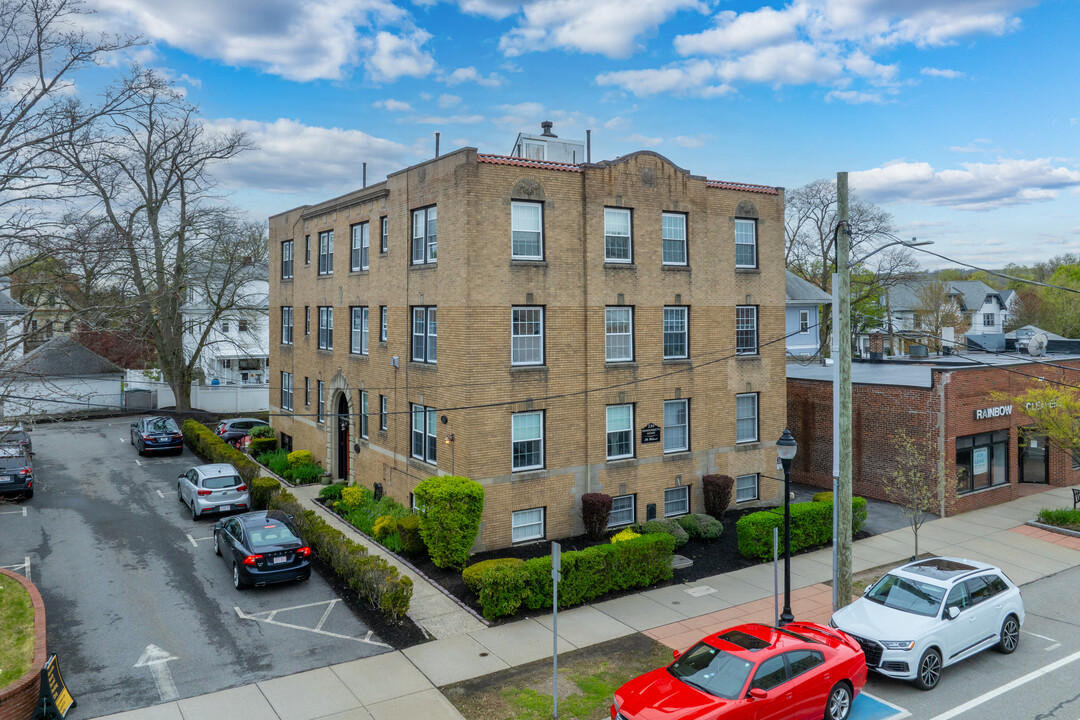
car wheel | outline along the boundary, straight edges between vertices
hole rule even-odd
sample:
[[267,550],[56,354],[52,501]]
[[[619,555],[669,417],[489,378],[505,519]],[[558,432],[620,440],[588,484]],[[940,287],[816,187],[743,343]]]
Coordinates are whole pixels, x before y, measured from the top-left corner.
[[139,455],[143,457],[145,448],[141,442],[136,442],[135,446]]
[[852,695],[850,687],[846,683],[842,682],[834,686],[829,695],[824,716],[825,720],[847,720],[850,715],[852,703]]
[[914,681],[915,686],[921,690],[931,690],[937,685],[940,678],[942,666],[942,661],[940,653],[935,648],[930,648],[925,651],[919,662],[917,670],[917,675]]
[[221,556],[221,551],[219,541],[219,536],[215,531],[214,538],[214,551],[216,555]]
[[238,567],[238,565],[234,563],[233,566],[233,580],[234,588],[238,590],[242,589],[247,585],[241,579]]
[[1005,654],[1011,654],[1017,648],[1019,640],[1019,624],[1016,617],[1010,614],[1003,622],[999,636],[999,642],[996,647],[999,652]]

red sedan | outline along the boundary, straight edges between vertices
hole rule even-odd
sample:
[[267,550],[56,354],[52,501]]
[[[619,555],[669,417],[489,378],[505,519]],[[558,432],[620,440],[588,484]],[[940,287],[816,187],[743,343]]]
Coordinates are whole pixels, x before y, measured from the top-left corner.
[[611,713],[612,720],[821,720],[848,720],[853,700],[866,683],[867,672],[864,655],[858,643],[841,631],[813,623],[791,623],[780,629],[760,624],[744,624],[707,636],[684,653],[674,652],[675,662],[629,681],[615,693]]

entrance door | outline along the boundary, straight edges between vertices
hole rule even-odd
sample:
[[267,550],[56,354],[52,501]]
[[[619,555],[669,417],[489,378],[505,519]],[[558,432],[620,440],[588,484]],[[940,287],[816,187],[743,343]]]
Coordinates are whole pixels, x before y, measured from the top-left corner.
[[349,446],[349,413],[347,400],[344,394],[340,394],[337,405],[337,479],[342,480],[348,478]]
[[1037,435],[1030,433],[1020,432],[1021,444],[1019,456],[1019,462],[1020,482],[1048,484],[1048,441],[1046,435]]

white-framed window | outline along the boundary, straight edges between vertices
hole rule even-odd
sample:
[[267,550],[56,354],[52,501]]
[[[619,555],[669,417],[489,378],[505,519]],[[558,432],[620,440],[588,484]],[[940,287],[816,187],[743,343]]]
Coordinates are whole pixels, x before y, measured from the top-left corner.
[[804,309],[799,310],[799,331],[801,334],[805,334],[809,333],[810,325],[810,310]]
[[663,440],[665,453],[685,451],[689,449],[689,411],[687,398],[664,401],[664,417]]
[[355,354],[365,355],[369,354],[369,311],[368,306],[350,307],[351,319],[350,353]]
[[[230,330],[230,324],[228,320],[221,322],[221,331],[224,333],[228,333]],[[48,325],[47,330],[51,332],[52,326],[51,321]]]
[[514,472],[544,468],[544,415],[543,411],[526,412],[516,413],[511,416],[512,424],[512,468]]
[[282,258],[281,261],[281,279],[289,279],[293,277],[293,241],[289,240],[281,243]]
[[756,268],[758,264],[757,253],[756,220],[747,219],[735,219],[735,238],[736,268]]
[[663,359],[679,359],[688,357],[688,308],[684,306],[669,306],[663,308]]
[[740,355],[757,355],[758,349],[757,306],[736,306],[736,353]]
[[436,464],[437,432],[437,422],[435,408],[412,404],[411,408],[412,422],[412,431],[411,456],[432,464]]
[[996,324],[996,313],[983,313],[983,323],[985,327],[994,327]]
[[633,337],[633,308],[624,306],[605,307],[605,346],[607,362],[622,362],[634,360]]
[[748,393],[736,395],[736,443],[756,442],[758,438],[758,393]]
[[413,210],[412,248],[411,263],[416,264],[435,263],[437,259],[437,210],[435,206]]
[[545,538],[545,508],[541,507],[524,510],[514,511],[512,515],[512,543],[521,542]]
[[362,222],[351,227],[351,247],[350,270],[354,272],[369,269],[369,222]]
[[606,458],[610,460],[633,457],[634,453],[633,420],[634,410],[632,404],[610,405],[606,407]]
[[687,264],[687,215],[680,213],[662,213],[662,265],[678,265],[683,266]]
[[285,372],[281,372],[281,409],[291,411],[293,408],[293,377],[292,373]]
[[388,253],[389,222],[388,217],[382,217],[380,223],[381,229],[380,253]]
[[759,497],[759,474],[749,474],[736,477],[735,490],[735,502],[741,502],[757,500]]
[[680,487],[669,488],[664,490],[664,518],[687,514],[689,511],[689,486],[678,486]]
[[631,215],[630,209],[605,208],[604,216],[605,226],[605,262],[628,263],[632,262]]
[[369,438],[369,424],[368,391],[360,391],[360,434],[362,438]]
[[387,342],[388,332],[388,310],[387,306],[380,306],[380,342]]
[[323,423],[325,419],[325,386],[322,380],[317,380],[317,423]]
[[630,524],[634,522],[636,518],[636,496],[632,494],[628,495],[618,496],[612,498],[612,505],[609,517],[608,527],[612,527]]
[[318,263],[318,275],[329,275],[333,273],[333,230],[319,232],[318,239],[319,246]]
[[543,239],[543,220],[541,203],[512,201],[511,208],[512,252],[510,256],[514,259],[542,260],[544,256]]
[[436,307],[430,306],[412,307],[413,320],[412,339],[412,361],[433,364],[437,362],[437,338]]
[[380,430],[387,430],[388,422],[388,398],[384,395],[380,395]]
[[319,323],[319,327],[318,348],[324,350],[333,350],[333,307],[321,306],[318,307]]
[[544,307],[512,307],[511,336],[511,365],[543,365],[545,361],[544,354]]
[[282,340],[282,344],[289,345],[293,345],[293,308],[290,306],[282,306],[281,310],[282,332],[281,330]]

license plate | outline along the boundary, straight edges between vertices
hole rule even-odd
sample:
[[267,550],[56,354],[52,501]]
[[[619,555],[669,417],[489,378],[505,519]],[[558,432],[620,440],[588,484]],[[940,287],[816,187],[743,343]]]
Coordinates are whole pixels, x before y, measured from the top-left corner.
[[4,476],[0,476],[0,482],[12,482],[13,480],[12,476],[8,476],[6,475]]
[[273,564],[283,564],[286,562],[287,558],[284,556],[273,557]]
[[231,509],[231,505],[222,505],[217,508],[221,511],[228,511]]

